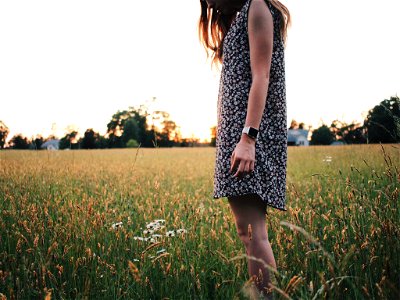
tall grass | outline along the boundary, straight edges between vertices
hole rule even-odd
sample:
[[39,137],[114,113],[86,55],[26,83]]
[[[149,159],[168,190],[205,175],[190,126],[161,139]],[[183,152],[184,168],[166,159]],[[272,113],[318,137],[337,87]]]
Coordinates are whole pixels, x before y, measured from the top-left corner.
[[[78,298],[121,299],[245,299],[245,287],[248,279],[245,250],[237,236],[233,216],[226,200],[211,199],[215,148],[138,149],[120,150],[38,151],[0,151],[0,298],[23,299],[50,297],[60,299]],[[278,267],[274,282],[277,299],[365,299],[400,299],[400,211],[399,207],[400,179],[400,145],[354,145],[350,146],[328,146],[288,147],[287,202],[288,209],[286,213],[269,208],[267,223],[270,239]]]

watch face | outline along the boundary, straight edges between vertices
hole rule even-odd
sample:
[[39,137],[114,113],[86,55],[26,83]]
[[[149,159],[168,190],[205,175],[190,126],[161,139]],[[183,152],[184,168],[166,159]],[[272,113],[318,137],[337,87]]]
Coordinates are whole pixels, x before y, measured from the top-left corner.
[[250,127],[249,130],[248,134],[253,137],[256,138],[258,134],[258,130],[254,128]]

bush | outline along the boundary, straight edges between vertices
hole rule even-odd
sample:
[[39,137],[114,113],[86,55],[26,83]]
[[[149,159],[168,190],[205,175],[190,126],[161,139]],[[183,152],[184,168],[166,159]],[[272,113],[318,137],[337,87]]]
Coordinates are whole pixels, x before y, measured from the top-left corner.
[[137,148],[139,146],[138,142],[134,139],[130,139],[126,144],[127,147],[130,148]]

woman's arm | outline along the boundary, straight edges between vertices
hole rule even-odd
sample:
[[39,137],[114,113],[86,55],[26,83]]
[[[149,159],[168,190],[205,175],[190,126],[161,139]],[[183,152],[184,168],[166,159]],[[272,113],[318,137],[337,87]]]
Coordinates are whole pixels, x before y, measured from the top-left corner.
[[[269,78],[273,47],[273,19],[270,11],[264,0],[253,0],[250,5],[248,19],[248,31],[250,50],[250,60],[252,76],[252,83],[249,94],[245,126],[250,126],[259,129],[264,109],[266,105],[266,101],[269,83]],[[255,154],[255,141],[246,135],[248,134],[242,134],[241,138],[231,156],[231,173],[234,168],[238,168],[234,176],[240,177],[246,173],[254,170]]]
[[250,58],[252,77],[252,85],[249,93],[247,114],[245,126],[251,126],[258,129],[260,124],[263,113],[265,107],[269,83],[270,66],[272,57],[273,45],[273,19],[268,7],[264,0],[253,0],[249,7],[248,28],[248,32],[250,48]]

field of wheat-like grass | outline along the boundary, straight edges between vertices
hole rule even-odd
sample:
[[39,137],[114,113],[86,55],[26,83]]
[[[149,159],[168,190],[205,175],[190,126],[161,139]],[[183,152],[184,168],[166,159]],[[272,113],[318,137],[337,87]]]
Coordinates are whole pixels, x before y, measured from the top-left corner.
[[[175,148],[55,151],[0,151],[0,299],[80,299],[85,298],[108,299],[245,299],[246,283],[248,278],[244,246],[237,236],[233,217],[226,198],[214,200],[212,196],[215,147],[201,148]],[[287,213],[269,208],[266,225],[278,268],[274,281],[276,299],[400,299],[400,144],[387,145],[317,146],[288,148],[287,190]]]

